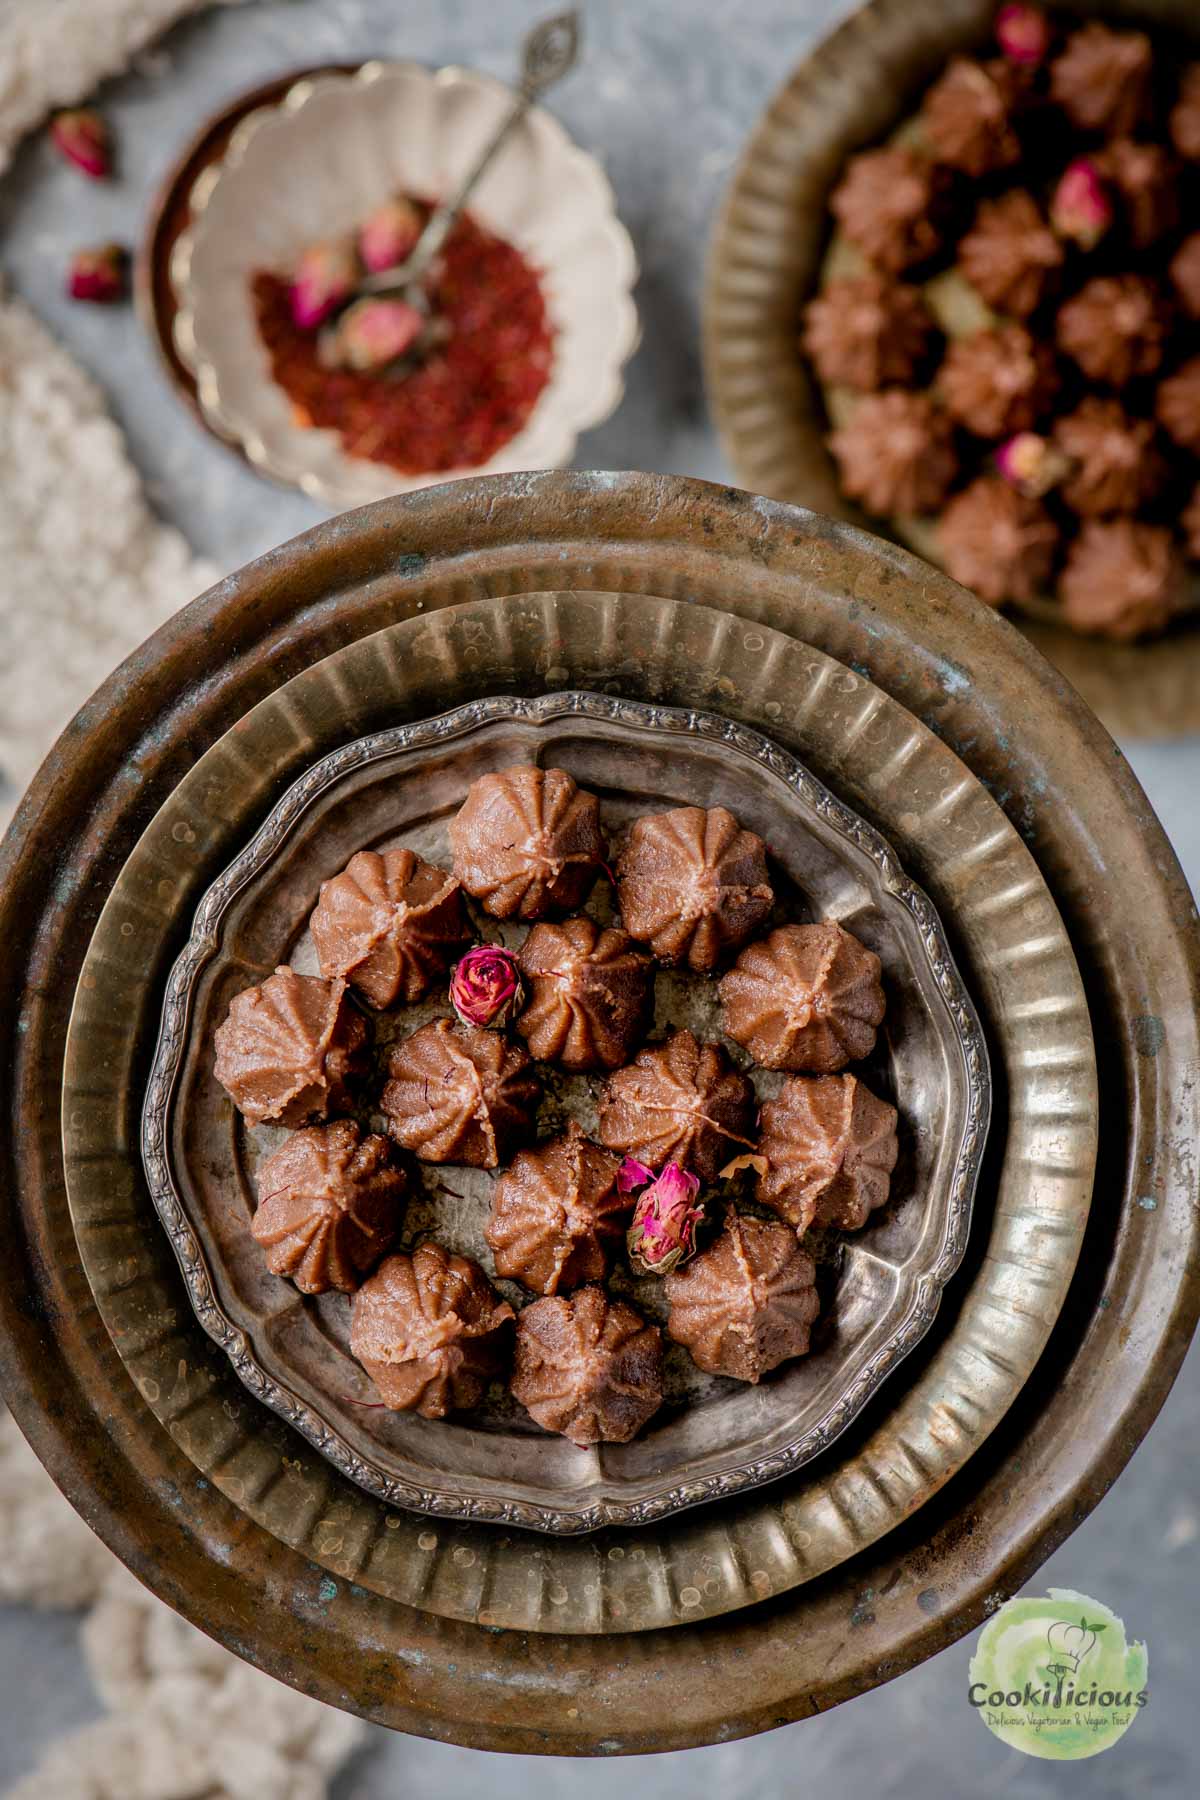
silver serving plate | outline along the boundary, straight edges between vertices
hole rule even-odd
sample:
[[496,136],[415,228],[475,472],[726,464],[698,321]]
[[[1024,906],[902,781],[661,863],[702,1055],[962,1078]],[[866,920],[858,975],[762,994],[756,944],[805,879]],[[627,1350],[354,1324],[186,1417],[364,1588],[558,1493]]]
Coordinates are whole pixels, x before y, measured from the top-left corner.
[[[248,846],[207,891],[169,983],[143,1118],[143,1157],[152,1197],[179,1259],[197,1315],[246,1385],[367,1491],[414,1510],[568,1534],[642,1523],[788,1475],[830,1445],[932,1324],[944,1288],[963,1257],[992,1098],[984,1037],[931,901],[904,873],[887,842],[784,751],[753,730],[719,717],[583,692],[477,700],[439,717],[358,739],[317,762],[285,794]],[[212,1075],[212,1036],[233,995],[284,961],[316,968],[306,924],[320,885],[361,848],[406,843],[437,862],[448,860],[446,827],[472,780],[487,770],[528,759],[564,767],[598,795],[610,834],[644,811],[677,804],[724,804],[770,844],[786,917],[837,917],[882,957],[889,1012],[874,1057],[858,1068],[901,1112],[901,1153],[889,1206],[860,1233],[818,1242],[823,1309],[811,1352],[753,1387],[701,1374],[677,1345],[667,1351],[667,1403],[633,1443],[583,1449],[541,1431],[499,1386],[477,1412],[440,1423],[376,1408],[372,1386],[348,1350],[349,1302],[339,1294],[310,1299],[268,1272],[250,1233],[256,1163],[283,1134],[244,1127]],[[430,1235],[492,1267],[483,1235],[492,1179],[484,1171],[424,1167],[406,1215],[402,1248]],[[657,980],[656,1031],[684,1024],[711,1038],[720,1034],[712,980],[662,971]],[[595,1082],[550,1074],[541,1128],[594,1120]],[[661,1283],[617,1270],[612,1283],[650,1316],[665,1319]],[[380,1045],[445,1007],[437,1001],[377,1021]],[[782,1079],[759,1071],[754,1080],[764,1095]],[[530,1296],[499,1283],[518,1305]]]

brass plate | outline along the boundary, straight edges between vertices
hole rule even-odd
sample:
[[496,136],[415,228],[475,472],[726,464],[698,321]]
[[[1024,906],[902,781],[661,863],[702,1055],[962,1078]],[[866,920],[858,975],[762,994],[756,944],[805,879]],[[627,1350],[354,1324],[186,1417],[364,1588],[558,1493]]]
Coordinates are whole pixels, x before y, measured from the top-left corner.
[[[110,680],[54,746],[0,848],[0,1048],[4,1061],[0,1188],[8,1278],[0,1287],[0,1382],[23,1431],[66,1495],[141,1582],[232,1650],[294,1687],[395,1729],[496,1751],[612,1756],[720,1742],[828,1711],[961,1640],[1035,1573],[1109,1491],[1151,1426],[1179,1368],[1200,1312],[1200,1237],[1195,1154],[1200,1128],[1200,921],[1178,862],[1127,764],[1084,705],[1014,629],[914,557],[848,527],[726,487],[641,473],[575,472],[458,483],[331,521],[236,573],[173,617]],[[726,1617],[634,1636],[512,1632],[436,1616],[422,1599],[415,1568],[409,1606],[330,1573],[207,1479],[152,1414],[117,1350],[85,1274],[65,1193],[61,1101],[67,1026],[95,926],[121,868],[169,796],[218,739],[291,676],[372,632],[488,596],[597,589],[660,593],[717,610],[734,641],[767,627],[819,647],[899,701],[968,765],[1018,829],[1063,917],[1087,992],[1100,1078],[1101,1145],[1084,1247],[1041,1365],[961,1470],[892,1531],[822,1577]],[[723,652],[719,692],[685,629],[673,641],[584,646],[574,670],[544,641],[524,692],[575,682],[657,702],[714,708],[763,730],[814,765],[815,720],[764,715]],[[200,892],[245,832],[211,818],[206,870],[176,900],[177,921],[131,996],[149,991],[149,1014],[115,1022],[138,1034],[120,1126],[131,1154],[101,1194],[116,1282],[122,1233],[133,1254],[156,1230],[135,1153],[140,1103],[166,978]],[[358,1541],[343,1546],[327,1466],[224,1371],[223,1401],[280,1437],[307,1490],[330,1555],[358,1560]],[[447,705],[435,668],[418,663],[382,708],[346,689],[323,748]],[[903,799],[903,773],[853,758],[821,772],[876,827],[887,828]],[[164,1306],[176,1306],[177,1347],[223,1362],[193,1321],[174,1263],[163,1255]],[[979,1236],[929,1338],[895,1379],[903,1386],[932,1363],[949,1308],[980,1279]],[[905,844],[905,856],[948,920],[966,880],[946,839],[948,880]],[[240,778],[263,815],[284,788],[251,746]],[[484,634],[460,699],[497,690]],[[968,944],[954,942],[984,1011],[1003,978],[977,979]],[[641,1576],[704,1586],[699,1561]],[[677,1524],[680,1553],[698,1559],[695,1513]],[[996,1134],[983,1183],[994,1194]],[[1007,1068],[992,1061],[1001,1107]],[[850,1437],[877,1436],[865,1418]]]
[[[485,1520],[563,1534],[649,1522],[792,1473],[834,1442],[933,1323],[944,1287],[962,1261],[990,1110],[991,1086],[984,1040],[934,908],[880,835],[768,738],[720,717],[579,692],[533,698],[483,698],[446,714],[351,741],[304,772],[206,894],[170,980],[143,1119],[142,1152],[153,1201],[176,1249],[200,1323],[226,1351],[241,1380],[361,1487],[387,1501],[438,1516]],[[839,918],[882,959],[889,1009],[876,1051],[859,1072],[899,1108],[903,1151],[888,1207],[864,1230],[822,1246],[823,1313],[811,1352],[756,1386],[705,1375],[668,1339],[665,1405],[632,1443],[581,1448],[537,1428],[499,1382],[472,1413],[445,1422],[385,1411],[349,1348],[349,1297],[334,1293],[307,1299],[268,1270],[250,1231],[258,1161],[288,1136],[278,1128],[245,1129],[212,1072],[214,1035],[234,995],[284,962],[314,973],[318,965],[307,922],[321,887],[360,849],[405,845],[443,868],[452,860],[446,828],[473,779],[491,769],[525,761],[564,768],[598,797],[610,839],[646,810],[721,803],[770,843],[781,918]],[[407,1212],[401,1249],[432,1237],[494,1271],[484,1234],[494,1180],[485,1170],[427,1167]],[[656,985],[655,1031],[687,1026],[709,1040],[722,1035],[715,982],[664,970]],[[593,1131],[599,1082],[548,1072],[538,1131],[548,1137],[570,1116]],[[376,1051],[447,1007],[440,1000],[376,1019]],[[666,1324],[661,1280],[614,1277],[643,1314]],[[779,1090],[783,1076],[752,1070],[761,1099]],[[518,1309],[529,1298],[517,1282],[498,1284]],[[592,903],[602,918],[612,896],[601,882]]]
[[[66,1182],[79,1248],[102,1318],[146,1402],[202,1476],[271,1533],[338,1577],[443,1617],[557,1633],[625,1631],[687,1623],[785,1592],[846,1560],[910,1516],[965,1464],[1010,1406],[1039,1358],[1068,1288],[1088,1212],[1096,1154],[1097,1084],[1087,1008],[1069,941],[1032,857],[996,802],[939,738],[874,685],[819,651],[750,619],[648,595],[549,591],[420,614],[348,645],[268,695],[189,769],[137,844],[102,915],[79,982],[66,1055],[63,1114]],[[367,1498],[293,1433],[248,1404],[228,1365],[200,1331],[133,1160],[142,1075],[158,1025],[161,992],[153,976],[204,888],[301,769],[346,739],[502,686],[606,685],[615,669],[640,693],[710,707],[725,705],[787,740],[814,770],[887,825],[894,846],[940,907],[990,1038],[993,1075],[1005,1109],[993,1132],[969,1260],[926,1344],[854,1430],[851,1448],[783,1484],[660,1527],[556,1542],[462,1524],[430,1523]]]
[[[705,370],[715,423],[741,483],[755,491],[879,530],[842,492],[825,441],[829,427],[824,403],[797,348],[802,308],[818,287],[831,233],[827,197],[849,154],[892,133],[910,114],[924,88],[954,52],[976,52],[990,40],[996,0],[868,0],[803,61],[771,101],[745,146],[712,237],[704,306]],[[1111,730],[1155,739],[1200,730],[1200,627],[1192,620],[1158,640],[1126,646],[1077,635],[1053,621],[1054,603],[1046,602],[1019,627],[1069,679]],[[1108,7],[1089,0],[1057,0],[1059,8],[1198,36],[1195,0],[1130,0]],[[910,534],[915,548],[932,557],[937,545],[928,529]]]

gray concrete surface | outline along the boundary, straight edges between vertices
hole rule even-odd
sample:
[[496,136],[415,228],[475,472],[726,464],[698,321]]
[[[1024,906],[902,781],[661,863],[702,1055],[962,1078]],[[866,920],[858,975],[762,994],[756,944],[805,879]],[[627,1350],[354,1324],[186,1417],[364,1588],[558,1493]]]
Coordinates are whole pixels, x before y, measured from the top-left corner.
[[[425,1790],[455,1800],[484,1785],[494,1800],[604,1800],[617,1783],[631,1800],[705,1800],[713,1792],[763,1797],[837,1794],[837,1800],[953,1800],[976,1793],[1042,1800],[1077,1794],[1113,1800],[1139,1792],[1183,1800],[1200,1790],[1194,1696],[1200,1532],[1200,1367],[1194,1354],[1157,1424],[1111,1493],[1037,1580],[1078,1588],[1108,1602],[1150,1648],[1151,1707],[1117,1748],[1086,1763],[1055,1766],[1003,1749],[965,1704],[967,1642],[835,1713],[741,1744],[607,1766],[481,1755],[378,1733],[336,1783],[335,1800],[384,1800]],[[301,63],[379,53],[465,61],[506,76],[519,32],[547,6],[540,0],[265,0],[188,22],[103,95],[121,141],[122,181],[108,189],[88,187],[58,165],[42,142],[30,142],[0,190],[0,241],[5,272],[105,386],[160,508],[218,563],[231,568],[322,516],[309,502],[261,483],[201,432],[164,383],[133,317],[71,306],[61,298],[62,269],[72,246],[110,236],[132,241],[169,157],[214,106],[247,86]],[[620,413],[580,442],[579,466],[639,467],[721,478],[729,473],[707,426],[698,359],[699,292],[707,227],[743,136],[785,70],[849,4],[839,0],[590,0],[587,59],[553,101],[571,132],[605,160],[644,267],[638,295],[646,332]],[[75,1621],[0,1610],[0,1789],[32,1766],[46,1742],[97,1712],[74,1643]],[[1200,740],[1167,746],[1125,746],[1200,890]]]

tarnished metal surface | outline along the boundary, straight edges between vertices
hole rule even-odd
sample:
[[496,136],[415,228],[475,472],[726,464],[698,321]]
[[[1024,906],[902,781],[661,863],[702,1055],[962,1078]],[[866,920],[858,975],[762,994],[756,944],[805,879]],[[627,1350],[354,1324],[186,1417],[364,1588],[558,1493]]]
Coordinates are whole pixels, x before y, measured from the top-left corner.
[[[68,1176],[82,1251],[116,1341],[156,1412],[212,1482],[336,1573],[447,1615],[529,1628],[590,1632],[658,1627],[717,1613],[781,1592],[842,1561],[910,1513],[957,1469],[1001,1418],[1038,1358],[1067,1288],[1085,1221],[1095,1152],[1095,1073],[1082,991],[1062,926],[1020,838],[958,758],[885,694],[832,660],[763,629],[731,630],[727,616],[650,597],[555,594],[473,605],[391,627],[310,668],[264,701],[191,770],[147,832],[113,891],[84,969],[68,1055],[65,1119],[88,1094],[87,1137],[68,1129]],[[262,811],[262,794],[288,781],[331,743],[498,681],[503,669],[535,683],[551,644],[557,680],[602,682],[606,668],[639,669],[644,692],[673,694],[686,667],[693,698],[721,699],[802,738],[806,758],[872,798],[905,858],[941,897],[998,1047],[1006,1137],[995,1144],[969,1301],[955,1297],[955,1335],[908,1396],[883,1395],[871,1435],[853,1453],[754,1500],[638,1535],[635,1555],[625,1556],[626,1534],[607,1534],[586,1546],[548,1545],[467,1526],[431,1532],[423,1522],[380,1511],[343,1483],[330,1500],[328,1469],[318,1467],[316,1489],[299,1480],[301,1444],[280,1444],[227,1378],[210,1392],[203,1374],[208,1347],[193,1329],[182,1291],[170,1322],[161,1311],[173,1268],[145,1197],[122,1180],[141,1099],[135,1076],[146,1050],[132,1033],[105,1062],[106,1106],[101,1106],[90,1025],[131,1007],[152,1020],[179,916]],[[301,915],[308,900],[307,877],[290,904]]]
[[[803,61],[772,100],[746,145],[714,232],[705,299],[705,364],[715,421],[740,480],[756,491],[865,525],[867,516],[843,495],[827,445],[830,419],[797,346],[797,321],[822,277],[831,231],[828,197],[848,154],[889,134],[908,117],[925,87],[955,51],[979,52],[992,39],[996,0],[868,0]],[[1111,729],[1152,738],[1200,730],[1200,626],[1195,620],[1159,641],[1126,646],[1079,636],[1055,621],[1056,605],[1047,597],[1036,602],[1021,627],[1070,680]],[[1194,0],[1129,0],[1097,6],[1093,0],[1074,0],[1074,11],[1155,22],[1200,41],[1200,25]],[[925,555],[936,550],[935,534],[924,527],[912,534],[913,547]],[[1200,609],[1200,580],[1192,580],[1192,607]]]
[[[234,1649],[311,1692],[402,1728],[498,1749],[589,1753],[673,1748],[757,1730],[839,1703],[955,1640],[1028,1576],[1106,1491],[1155,1415],[1191,1336],[1197,1305],[1198,984],[1200,933],[1186,884],[1136,781],[1093,717],[1021,637],[915,558],[843,526],[731,490],[655,476],[561,474],[455,484],[334,521],[248,568],[178,616],[118,672],[62,738],[23,805],[3,849],[1,1008],[8,1116],[0,1167],[8,1277],[0,1293],[5,1393],[59,1484],[141,1578]],[[886,1538],[823,1578],[733,1618],[651,1635],[592,1638],[476,1629],[403,1606],[331,1575],[260,1527],[202,1477],[166,1432],[145,1433],[145,1404],[125,1374],[84,1281],[63,1198],[58,1104],[65,1024],[83,954],[109,887],[140,833],[202,751],[283,680],[353,639],[424,611],[493,593],[569,587],[660,591],[727,610],[731,635],[762,624],[819,645],[902,700],[985,780],[1034,853],[1069,928],[1092,1011],[1100,1073],[1101,1154],[1083,1254],[1042,1362],[1019,1401],[957,1477]],[[826,770],[843,795],[877,824],[903,786],[902,770],[859,789]],[[279,790],[248,742],[241,779],[269,809]],[[803,725],[774,720],[770,734],[805,754]],[[675,659],[681,689],[702,686],[683,641]],[[369,728],[346,694],[346,735]],[[640,670],[613,676],[635,693]]]
[[[311,763],[205,895],[169,983],[141,1129],[150,1197],[175,1247],[198,1318],[253,1393],[303,1433],[342,1473],[382,1500],[430,1514],[565,1534],[649,1523],[794,1472],[830,1446],[932,1324],[945,1286],[962,1262],[990,1111],[991,1084],[984,1038],[935,911],[883,838],[769,739],[721,717],[575,691],[532,699],[486,697],[436,717],[364,736]],[[784,915],[839,918],[881,957],[889,996],[887,1023],[863,1077],[899,1107],[904,1149],[885,1214],[822,1250],[825,1315],[810,1353],[758,1388],[702,1374],[683,1352],[667,1346],[665,1406],[631,1444],[580,1447],[538,1430],[500,1384],[463,1420],[435,1421],[385,1411],[349,1350],[349,1300],[338,1293],[307,1299],[267,1270],[250,1230],[257,1159],[284,1140],[280,1128],[245,1129],[213,1074],[213,1038],[233,996],[283,963],[318,969],[306,923],[321,886],[359,849],[406,845],[440,867],[452,860],[445,827],[478,773],[524,760],[566,769],[599,800],[609,836],[655,806],[722,804],[769,841]],[[90,1021],[139,1012],[111,950],[149,891],[142,846],[117,881],[85,963],[86,998],[68,1036],[64,1115],[71,1117],[78,1070],[96,1100]],[[430,1236],[493,1269],[484,1233],[493,1182],[487,1171],[427,1166],[406,1213],[402,1249]],[[658,981],[655,1032],[684,1026],[711,1040],[722,1032],[714,981],[677,972]],[[611,595],[561,601],[598,641],[658,631],[656,612]],[[406,663],[401,625],[387,655],[375,637],[358,646],[353,690],[403,705],[394,672]],[[548,1083],[540,1134],[550,1135],[567,1115],[594,1131],[598,1079]],[[662,1281],[621,1273],[622,1289],[645,1316],[667,1320]],[[173,821],[186,816],[217,779],[203,761],[167,804]],[[443,633],[446,672],[461,664],[463,613],[439,613],[422,630]],[[446,1007],[437,1000],[376,1021],[377,1047]],[[73,1168],[71,1128],[65,1137],[68,1195],[105,1180],[93,1154]],[[105,1285],[105,1239],[79,1234],[87,1268]],[[129,1095],[112,1088],[113,1155],[121,1155]],[[729,1046],[765,1098],[783,1083]],[[1094,1094],[1079,1126],[1080,1163],[1095,1149]],[[269,701],[285,744],[287,711],[302,676]],[[189,885],[197,873],[192,826],[175,855]],[[519,611],[515,600],[478,603],[470,612]],[[528,1297],[517,1283],[499,1284],[515,1307]],[[1072,1264],[1060,1245],[1057,1260],[1063,1292]],[[172,829],[154,832],[154,867]],[[1075,973],[1063,933],[1060,974]],[[985,1406],[991,1397],[970,1392],[961,1404]],[[108,1066],[129,1067],[134,1046]],[[178,921],[163,907],[164,937]],[[142,979],[158,984],[149,958]]]

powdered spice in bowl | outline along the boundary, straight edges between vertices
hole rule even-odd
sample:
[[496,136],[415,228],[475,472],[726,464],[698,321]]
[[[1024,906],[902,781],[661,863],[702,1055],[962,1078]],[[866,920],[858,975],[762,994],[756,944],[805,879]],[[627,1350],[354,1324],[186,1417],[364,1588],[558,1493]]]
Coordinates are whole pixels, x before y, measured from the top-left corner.
[[[363,346],[360,368],[328,356],[323,299],[298,307],[296,277],[263,270],[252,277],[253,305],[274,378],[289,398],[296,425],[336,431],[346,454],[415,475],[486,465],[524,426],[551,377],[555,339],[537,271],[516,247],[485,229],[467,212],[451,232],[428,285],[436,343],[413,364],[404,357],[404,339],[381,343],[377,360],[371,345]],[[401,302],[368,301],[386,325],[389,307],[412,311]],[[418,231],[430,206],[409,202]],[[369,220],[359,234],[359,247],[370,254]],[[391,266],[387,255],[369,258],[374,269]],[[412,247],[396,237],[399,261]],[[357,252],[346,246],[347,268],[353,268]],[[330,308],[340,296],[335,286],[327,292]]]
[[248,115],[233,133],[222,160],[199,177],[191,196],[192,219],[171,253],[170,278],[178,304],[173,338],[208,423],[266,473],[339,509],[419,487],[460,471],[490,473],[559,466],[571,458],[579,432],[606,418],[622,398],[622,367],[638,341],[634,254],[604,173],[545,110],[533,106],[483,176],[432,277],[433,312],[443,335],[413,363],[333,369],[321,355],[320,320],[292,313],[287,289],[306,255],[354,245],[368,268],[383,266],[364,250],[363,227],[392,209],[421,211],[454,188],[512,104],[512,90],[467,70],[372,62],[352,74],[330,73],[298,81],[279,101]]

